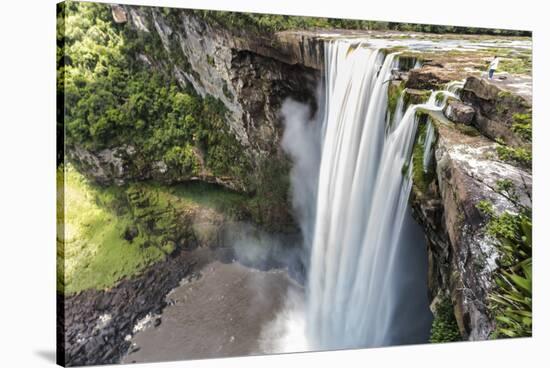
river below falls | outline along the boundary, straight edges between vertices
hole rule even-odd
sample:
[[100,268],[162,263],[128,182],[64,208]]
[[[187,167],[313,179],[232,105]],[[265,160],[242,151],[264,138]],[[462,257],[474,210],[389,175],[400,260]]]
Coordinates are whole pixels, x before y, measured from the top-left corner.
[[197,273],[183,280],[181,284],[166,296],[168,304],[160,317],[160,324],[154,327],[155,322],[133,335],[131,352],[123,359],[123,363],[163,361],[191,359],[214,358],[280,352],[286,349],[277,346],[277,339],[275,335],[289,335],[284,326],[278,326],[282,309],[288,307],[288,300],[292,298],[299,306],[303,301],[303,288],[288,277],[286,270],[278,270],[262,271],[244,266],[237,262],[225,263],[214,261],[205,266]]

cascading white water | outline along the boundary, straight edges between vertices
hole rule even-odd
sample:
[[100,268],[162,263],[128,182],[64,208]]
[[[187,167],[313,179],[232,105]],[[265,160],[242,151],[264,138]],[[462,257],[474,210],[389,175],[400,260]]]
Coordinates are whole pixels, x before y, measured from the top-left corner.
[[[396,67],[396,54],[389,54],[385,58],[382,52],[348,40],[328,41],[325,46],[326,109],[322,132],[322,150],[307,295],[307,339],[312,348],[323,349],[389,345],[413,340],[395,336],[414,335],[413,329],[426,340],[429,329],[429,314],[426,301],[406,301],[418,308],[407,308],[398,290],[403,289],[402,279],[414,279],[414,275],[403,274],[400,270],[407,269],[400,251],[409,242],[416,242],[423,247],[422,240],[411,240],[412,219],[408,214],[408,199],[412,183],[407,173],[401,173],[409,163],[416,132],[416,106],[409,107],[398,123],[386,132],[387,87],[392,68]],[[411,317],[428,323],[411,323],[407,332],[407,326],[396,326],[401,314],[412,312],[407,309],[412,309],[417,315]]]
[[[453,81],[447,84],[445,91],[436,91],[431,94],[425,108],[434,111],[439,111],[444,108],[446,99],[450,97],[458,98],[458,92],[464,85],[464,81]],[[427,124],[426,133],[424,140],[423,163],[423,171],[427,172],[433,155],[432,146],[435,139],[435,131],[432,120],[429,116],[426,123]],[[438,101],[436,96],[441,92],[443,95],[443,99]]]
[[[291,175],[293,203],[300,223],[309,257],[305,312],[291,314],[295,316],[306,315],[305,341],[297,347],[287,346],[280,351],[294,351],[301,348],[311,350],[378,346],[427,342],[431,324],[427,293],[427,252],[423,233],[411,216],[408,200],[412,185],[411,177],[413,162],[411,156],[419,122],[417,116],[418,110],[441,116],[447,98],[455,96],[462,83],[450,83],[446,90],[433,92],[425,104],[411,105],[404,111],[404,99],[402,94],[390,120],[387,111],[387,90],[393,69],[399,66],[398,54],[387,54],[358,39],[326,41],[325,51],[324,98],[320,101],[323,108],[322,121],[309,121],[307,107],[287,100],[282,109],[286,127],[282,146],[292,157],[294,164]],[[435,138],[433,123],[429,123],[424,140],[423,163],[426,169],[432,154],[432,144]],[[290,325],[282,330],[295,331]]]

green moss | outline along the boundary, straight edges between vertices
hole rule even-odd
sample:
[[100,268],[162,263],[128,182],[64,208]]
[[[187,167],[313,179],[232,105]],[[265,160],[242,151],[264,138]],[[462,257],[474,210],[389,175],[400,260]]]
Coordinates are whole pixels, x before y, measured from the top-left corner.
[[390,82],[388,88],[387,92],[388,96],[388,107],[387,111],[389,116],[389,121],[391,125],[392,122],[392,117],[395,113],[396,108],[400,97],[404,90],[404,83],[400,82],[396,83],[394,82]]
[[500,144],[496,147],[496,151],[499,159],[503,161],[518,165],[527,169],[531,169],[532,165],[532,153],[531,148],[527,147],[513,147],[502,144]]
[[245,219],[248,215],[250,203],[250,198],[247,196],[216,185],[197,181],[178,184],[168,187],[158,183],[143,183],[148,190],[154,190],[159,192],[159,199],[165,203],[170,203],[178,210],[185,210],[191,208],[203,208],[210,209],[223,214],[227,217],[236,220]]
[[214,67],[215,65],[215,61],[214,59],[211,55],[207,55],[207,62],[209,65]]
[[532,70],[532,62],[530,54],[529,55],[525,55],[514,55],[511,57],[502,58],[499,66],[499,70],[505,72],[512,74],[531,74]]
[[454,124],[453,128],[459,131],[463,134],[470,136],[479,136],[482,134],[476,128],[470,125],[458,124]]
[[528,113],[517,113],[513,115],[512,130],[516,133],[522,138],[527,141],[532,141],[532,114],[530,110]]
[[152,182],[131,184],[120,187],[102,187],[89,182],[70,165],[58,169],[58,214],[57,224],[59,231],[57,240],[58,248],[58,290],[70,294],[90,288],[101,289],[111,287],[123,278],[135,275],[148,266],[163,259],[168,254],[172,253],[182,241],[197,238],[191,215],[195,211],[211,211],[211,215],[216,214],[227,219],[244,220],[250,218],[250,199],[246,196],[212,185],[201,183],[189,183],[168,187]]
[[[164,258],[165,253],[157,247],[142,247],[146,239],[144,234],[138,234],[131,243],[123,237],[124,232],[133,222],[129,213],[117,214],[116,209],[109,206],[104,206],[104,202],[115,206],[119,193],[118,189],[102,190],[89,184],[85,179],[72,168],[66,167],[65,172],[64,193],[58,193],[58,212],[64,212],[64,219],[58,219],[58,262],[63,263],[64,275],[58,275],[58,290],[69,294],[90,288],[103,289],[111,286],[123,278],[134,275],[147,266]],[[58,181],[63,179],[62,169],[58,169]]]
[[432,325],[430,339],[430,343],[440,343],[447,342],[462,341],[462,339],[453,310],[453,305],[450,298],[447,296],[437,303],[434,318]]
[[423,158],[424,152],[424,143],[426,138],[427,128],[427,123],[420,123],[417,132],[417,134],[412,154],[412,171],[413,187],[417,193],[423,193],[427,191],[429,184],[435,179],[435,167],[433,161],[433,159],[426,172],[424,170]]
[[404,108],[407,108],[409,105],[414,104],[421,104],[426,102],[431,94],[431,90],[425,90],[407,89],[405,90],[404,99]]

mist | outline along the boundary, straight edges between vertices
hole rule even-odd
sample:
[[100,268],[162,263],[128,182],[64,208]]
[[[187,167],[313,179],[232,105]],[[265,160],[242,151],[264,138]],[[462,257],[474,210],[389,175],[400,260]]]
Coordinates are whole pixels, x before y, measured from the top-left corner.
[[[304,284],[306,280],[315,222],[316,206],[321,149],[323,120],[324,114],[318,112],[313,114],[309,106],[290,99],[286,99],[282,105],[281,113],[285,128],[281,144],[283,149],[290,157],[293,164],[290,174],[291,189],[290,196],[292,203],[293,214],[300,227],[301,233],[301,243],[295,245],[294,249],[299,249],[303,266],[304,281],[300,283],[291,283],[288,289],[283,306],[274,319],[263,327],[260,339],[260,353],[281,353],[305,351],[311,350],[306,337],[306,294]],[[321,82],[317,91],[317,100],[323,107],[324,99]],[[277,239],[269,238],[272,247],[277,248]],[[287,263],[290,254],[279,254]]]
[[[281,144],[284,151],[291,157],[293,165],[290,173],[292,205],[295,217],[298,221],[303,238],[303,245],[306,250],[311,249],[313,231],[315,220],[319,170],[321,158],[323,115],[318,112],[311,118],[312,112],[309,106],[297,102],[291,99],[286,99],[282,105],[281,112],[285,128]],[[317,99],[323,107],[324,101],[321,82],[317,90]]]

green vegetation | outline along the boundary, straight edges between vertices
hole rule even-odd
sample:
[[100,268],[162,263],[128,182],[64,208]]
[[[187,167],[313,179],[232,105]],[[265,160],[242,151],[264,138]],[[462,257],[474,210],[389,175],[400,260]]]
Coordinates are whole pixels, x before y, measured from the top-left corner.
[[427,102],[431,94],[431,91],[427,89],[413,89],[407,88],[404,95],[404,108],[406,108],[410,105],[415,104],[421,104]]
[[515,54],[507,57],[503,57],[499,65],[499,70],[505,72],[512,74],[530,74],[532,71],[532,64],[531,55],[521,54]]
[[[181,89],[172,75],[162,73],[173,68],[156,68],[157,63],[176,62],[185,67],[185,60],[172,60],[173,56],[165,51],[157,34],[142,32],[113,22],[109,7],[102,4],[68,2],[59,8],[58,19],[59,27],[57,36],[58,84],[58,97],[64,102],[65,136],[67,146],[80,146],[93,151],[108,148],[131,145],[137,154],[134,164],[138,169],[146,163],[162,161],[168,165],[168,172],[178,177],[195,176],[201,171],[201,162],[205,162],[206,169],[215,175],[243,178],[249,170],[249,162],[242,152],[241,145],[229,130],[225,121],[227,112],[223,103],[211,97],[201,98],[192,88]],[[177,59],[184,59],[181,51],[173,53]],[[149,62],[143,61],[144,54]]]
[[263,33],[267,33],[292,29],[338,28],[343,29],[384,30],[409,31],[436,33],[490,34],[497,35],[530,36],[532,32],[511,30],[464,27],[391,22],[326,18],[266,14],[244,13],[204,10],[193,10],[194,13],[212,22],[215,22],[235,31],[243,30]]
[[469,136],[477,136],[481,135],[481,134],[478,129],[477,130],[474,126],[462,124],[455,124],[454,123],[453,128],[459,131],[463,134]]
[[516,164],[527,169],[531,169],[532,165],[532,152],[531,148],[527,147],[514,147],[506,145],[501,141],[499,141],[499,144],[496,148],[497,155],[499,159],[509,163]]
[[[226,108],[222,102],[210,96],[200,97],[191,87],[181,88],[171,73],[176,66],[193,75],[200,84],[200,77],[194,73],[181,49],[176,33],[168,38],[170,52],[166,51],[156,32],[147,33],[113,22],[109,6],[102,4],[66,2],[58,7],[57,61],[58,65],[58,135],[64,138],[69,150],[80,147],[93,152],[108,148],[131,147],[130,151],[121,149],[128,177],[139,178],[149,171],[154,163],[162,162],[166,165],[167,181],[177,181],[195,176],[209,176],[242,184],[251,192],[243,195],[204,183],[185,183],[168,187],[154,182],[130,183],[120,187],[102,187],[88,182],[80,173],[87,173],[87,163],[75,159],[64,167],[63,149],[58,157],[58,184],[62,194],[63,170],[66,170],[65,196],[60,194],[58,226],[62,227],[58,240],[58,290],[69,294],[91,288],[101,289],[111,287],[122,279],[136,274],[186,244],[214,245],[210,236],[218,231],[214,221],[235,220],[252,221],[271,231],[287,230],[292,226],[288,212],[288,164],[269,159],[254,171],[245,150],[228,128]],[[210,220],[195,222],[197,214]],[[231,93],[227,85],[223,90],[229,97]]]
[[58,263],[64,264],[64,273],[58,274],[58,291],[69,294],[90,288],[105,288],[111,286],[117,281],[127,276],[132,276],[147,266],[164,258],[165,253],[159,246],[150,246],[146,243],[148,239],[142,234],[137,235],[131,242],[124,239],[125,230],[133,225],[132,217],[128,214],[119,214],[113,209],[104,205],[117,203],[119,197],[114,189],[99,190],[88,184],[84,178],[73,169],[67,167],[63,176],[62,168],[58,168],[58,186],[65,177],[64,194],[64,208],[61,198],[62,194],[58,194],[58,213],[64,213],[64,224],[62,218],[58,218]]
[[427,126],[428,122],[420,123],[418,127],[416,139],[413,149],[412,156],[412,170],[413,188],[418,193],[423,193],[427,192],[429,184],[432,182],[435,177],[435,166],[433,160],[427,169],[427,172],[424,171],[423,154],[424,156],[424,148],[427,132]]
[[[438,103],[442,103],[445,99],[445,97],[446,97],[444,93],[439,93],[437,94],[436,95],[435,99]],[[451,98],[447,99],[449,100],[453,99]]]
[[121,279],[137,274],[146,267],[163,259],[178,247],[199,237],[193,223],[193,216],[200,211],[212,219],[222,216],[226,219],[235,220],[247,219],[250,215],[250,201],[246,196],[204,183],[191,183],[168,187],[155,183],[135,183],[120,187],[102,187],[90,183],[70,165],[59,167],[57,173],[58,186],[65,189],[58,194],[58,262],[60,266],[58,273],[58,290],[69,294],[90,288],[102,289],[112,286]]
[[522,114],[518,113],[513,115],[512,130],[519,135],[525,140],[530,142],[532,139],[532,116],[531,112]]
[[288,214],[288,209],[291,205],[288,198],[288,194],[290,190],[289,172],[291,163],[285,160],[274,160],[268,157],[264,157],[261,161],[258,168],[252,176],[251,180],[253,184],[254,196],[251,200],[251,214],[254,221],[265,229],[269,231],[285,232],[292,231],[296,226],[292,219]]
[[404,90],[404,83],[400,82],[396,83],[394,82],[390,82],[388,88],[387,92],[388,96],[388,107],[387,112],[388,110],[389,120],[390,124],[392,124],[392,118],[394,114],[400,97]]
[[496,286],[489,296],[490,308],[495,318],[496,326],[492,338],[509,337],[523,337],[532,335],[532,213],[531,208],[521,204],[512,183],[507,180],[502,180],[497,183],[495,190],[512,202],[515,207],[515,213],[507,212],[496,214],[492,204],[488,201],[480,201],[477,207],[488,219],[486,230],[487,234],[495,240],[499,253],[499,257],[497,261],[498,268],[494,272]]
[[436,305],[436,310],[434,314],[434,318],[432,325],[430,339],[430,343],[438,343],[447,342],[462,341],[462,339],[453,310],[453,305],[449,297],[445,295]]

